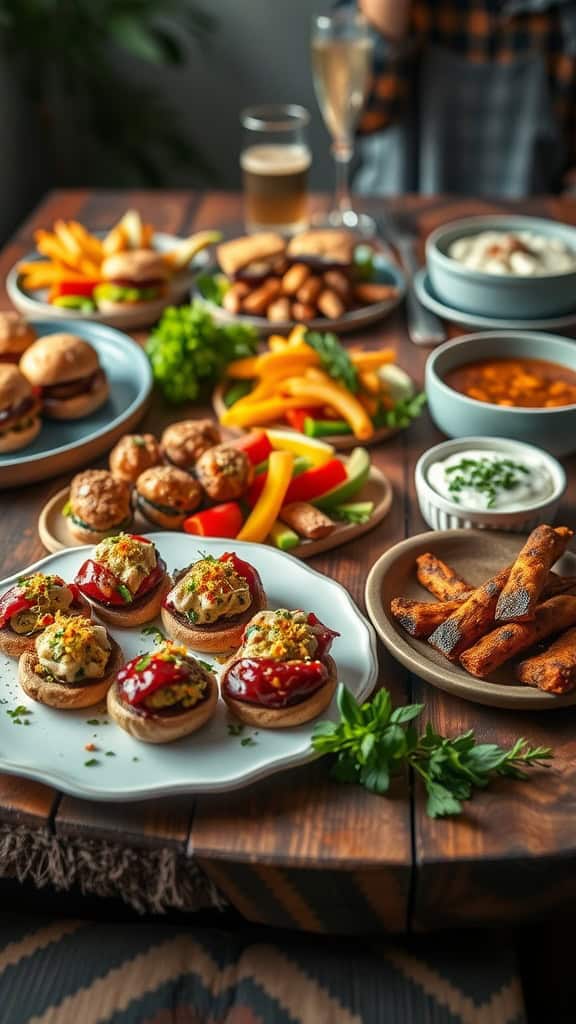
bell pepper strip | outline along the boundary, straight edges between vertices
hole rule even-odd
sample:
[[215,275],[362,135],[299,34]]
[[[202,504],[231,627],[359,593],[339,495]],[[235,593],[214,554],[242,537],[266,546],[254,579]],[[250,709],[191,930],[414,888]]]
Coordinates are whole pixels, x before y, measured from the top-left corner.
[[237,502],[228,502],[219,504],[200,512],[187,517],[183,523],[183,529],[186,533],[198,536],[234,539],[242,526],[243,518],[242,512]]
[[304,424],[304,431],[305,435],[313,438],[318,438],[334,436],[344,436],[353,434],[351,428],[345,420],[318,420],[312,417],[306,417]]
[[116,676],[123,700],[135,708],[162,686],[168,686],[187,681],[191,675],[191,668],[183,658],[174,656],[170,658],[170,648],[166,647],[161,651],[137,656],[123,666]]
[[245,453],[252,465],[256,466],[267,459],[273,449],[267,434],[264,430],[255,430],[234,441],[232,445]]
[[166,569],[165,561],[158,557],[156,566],[148,576],[143,580],[138,589],[134,594],[105,566],[91,559],[86,560],[80,568],[75,578],[75,582],[82,594],[103,604],[111,606],[122,606],[132,603],[151,591],[161,581]]
[[369,394],[359,394],[358,400],[372,421],[377,412],[380,404],[378,398]]
[[334,447],[326,442],[315,440],[310,440],[303,436],[299,436],[288,430],[269,428],[266,432],[274,449],[286,450],[309,459],[317,466],[330,460],[334,454]]
[[370,395],[375,396],[379,395],[382,389],[382,384],[375,370],[364,370],[359,373],[359,381],[362,389]]
[[339,385],[333,382],[312,380],[301,378],[292,378],[286,381],[284,387],[288,395],[297,396],[310,404],[317,402],[323,406],[329,406],[335,409],[338,414],[349,423],[357,439],[366,440],[371,438],[374,432],[374,428],[368,415],[355,396]]
[[[296,501],[309,501],[320,496],[338,486],[347,479],[347,472],[343,463],[336,459],[332,459],[322,465],[314,467],[292,478],[287,489],[285,497],[280,506]],[[253,508],[259,501],[266,485],[269,474],[259,475],[253,482],[247,494],[247,502]]]
[[316,411],[315,407],[303,407],[296,409],[290,409],[286,410],[285,417],[286,422],[294,429],[302,433],[304,432],[304,424],[307,417],[314,417]]
[[390,348],[386,348],[378,350],[363,350],[351,348],[348,353],[354,365],[359,372],[372,370],[376,370],[380,366],[396,362],[396,354],[394,350]]
[[265,540],[278,516],[291,481],[294,457],[291,452],[279,451],[273,451],[269,458],[269,469],[267,474],[257,477],[255,483],[263,482],[261,493],[257,499],[248,518],[237,535],[237,539],[256,542],[261,542]]
[[101,282],[98,280],[87,280],[79,281],[72,279],[64,279],[55,283],[53,287],[54,297],[63,296],[77,296],[91,297],[95,287]]
[[[286,409],[300,407],[302,403],[299,398],[290,398],[278,397],[263,400],[257,403],[239,403],[224,411],[220,417],[220,421],[223,426],[238,427],[245,427],[260,426],[283,419]],[[319,400],[318,405],[325,404]]]
[[268,542],[281,550],[288,551],[299,545],[301,540],[297,533],[281,521],[277,520],[273,525],[268,536]]
[[287,375],[297,370],[301,372],[306,367],[319,365],[320,359],[316,352],[308,346],[303,344],[278,352],[269,352],[259,355],[232,361],[227,368],[227,375],[232,378],[250,378],[267,376],[269,372],[282,371]]

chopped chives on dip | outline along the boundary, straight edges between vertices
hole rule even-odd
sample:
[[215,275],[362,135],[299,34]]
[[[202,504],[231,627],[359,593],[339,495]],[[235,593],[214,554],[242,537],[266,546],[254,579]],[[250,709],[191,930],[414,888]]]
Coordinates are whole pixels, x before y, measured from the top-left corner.
[[516,459],[504,452],[485,450],[465,450],[453,454],[446,459],[432,464],[428,469],[427,478],[429,484],[437,493],[463,510],[478,511],[488,510],[501,511],[519,510],[546,499],[554,490],[553,480],[545,464],[533,456]]

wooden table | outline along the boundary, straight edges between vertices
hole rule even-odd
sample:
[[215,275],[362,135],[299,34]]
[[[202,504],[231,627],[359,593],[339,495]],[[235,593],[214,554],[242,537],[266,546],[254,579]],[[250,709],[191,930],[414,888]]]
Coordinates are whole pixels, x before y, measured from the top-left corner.
[[[62,836],[91,836],[148,848],[167,847],[193,855],[231,904],[251,920],[314,931],[357,932],[512,922],[537,919],[572,909],[576,895],[576,743],[573,713],[523,714],[481,708],[455,699],[410,676],[381,650],[381,682],[390,688],[396,701],[423,700],[435,727],[448,733],[473,728],[481,738],[506,743],[520,733],[557,751],[553,770],[534,777],[530,785],[504,783],[477,797],[458,820],[432,821],[426,817],[422,790],[408,778],[397,779],[388,798],[375,797],[359,788],[334,784],[321,762],[277,776],[234,794],[121,805],[91,803],[65,796],[44,785],[0,775],[0,823],[25,824]],[[93,228],[106,228],[129,206],[134,206],[161,231],[183,233],[216,226],[233,235],[241,227],[240,197],[224,193],[75,191],[50,194],[6,247],[0,259],[0,279],[31,245],[33,230],[60,217],[78,217]],[[395,503],[384,524],[357,542],[311,561],[315,567],[342,582],[362,608],[365,575],[378,556],[393,544],[425,529],[414,496],[413,471],[418,454],[440,438],[426,415],[406,433],[373,450],[374,459],[394,483]],[[1,495],[0,576],[10,575],[44,554],[35,527],[42,504],[68,481],[61,478]],[[456,217],[510,208],[481,201],[410,198],[397,203],[417,213],[423,236],[439,224]],[[363,337],[396,345],[400,363],[421,382],[426,353],[409,343],[401,311]],[[521,204],[515,210],[551,215],[576,224],[576,203],[542,198]],[[198,414],[197,408],[169,409],[157,398],[142,426],[156,432],[172,419]],[[572,524],[576,494],[576,463],[571,459],[569,496],[559,519]],[[368,212],[378,212],[378,201],[364,203]]]

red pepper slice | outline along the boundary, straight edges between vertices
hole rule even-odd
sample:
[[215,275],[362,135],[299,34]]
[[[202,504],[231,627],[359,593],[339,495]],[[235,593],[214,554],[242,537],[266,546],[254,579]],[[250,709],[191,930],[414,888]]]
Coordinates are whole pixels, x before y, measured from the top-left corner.
[[313,629],[317,644],[316,654],[317,658],[322,659],[326,656],[331,646],[333,639],[341,635],[340,633],[323,624],[312,611],[310,612],[307,619],[308,623]]
[[265,430],[254,430],[233,442],[234,446],[244,452],[250,461],[252,465],[257,465],[267,459],[273,449],[272,445]]
[[153,589],[160,581],[165,571],[165,562],[158,556],[156,567],[142,582],[135,594],[127,598],[128,590],[107,567],[91,559],[83,563],[75,577],[75,581],[81,593],[88,597],[107,605],[114,606],[124,606],[137,600]]
[[239,558],[234,552],[222,554],[219,559],[221,561],[231,560],[235,572],[246,580],[249,587],[252,600],[255,600],[262,589],[262,582],[258,571],[249,563]]
[[319,660],[311,661],[279,662],[272,659],[242,658],[232,664],[226,673],[222,684],[225,691],[231,698],[271,708],[281,708],[300,703],[321,687],[326,682],[329,673],[325,664]]
[[[334,488],[347,479],[347,473],[343,463],[334,458],[323,464],[312,468],[299,474],[291,480],[284,501],[284,505],[297,501],[310,501],[324,494]],[[257,476],[251,485],[247,495],[247,501],[251,508],[255,505],[263,490],[267,476],[266,472]]]
[[185,661],[174,662],[159,658],[157,654],[151,653],[138,656],[127,663],[118,673],[116,677],[123,700],[132,706],[137,706],[162,686],[170,685],[187,680],[190,675],[190,670]]
[[[25,584],[16,584],[0,597],[0,628],[5,625],[8,620],[20,612],[31,608],[35,605],[35,600],[26,596]],[[66,584],[62,578],[55,575],[52,580],[56,585],[68,587],[71,591],[73,596],[73,601],[77,601],[78,595],[77,588],[72,584]]]
[[55,297],[73,295],[91,297],[96,286],[101,282],[97,280],[76,281],[70,280],[62,280],[53,285],[52,293]]
[[310,417],[315,418],[318,414],[318,408],[314,407],[303,407],[296,409],[289,409],[285,411],[284,416],[285,419],[292,428],[304,434],[304,428],[305,420]]
[[216,537],[232,539],[236,537],[242,525],[243,517],[239,504],[235,502],[226,502],[212,507],[186,518],[183,524],[183,530],[189,534],[207,537]]

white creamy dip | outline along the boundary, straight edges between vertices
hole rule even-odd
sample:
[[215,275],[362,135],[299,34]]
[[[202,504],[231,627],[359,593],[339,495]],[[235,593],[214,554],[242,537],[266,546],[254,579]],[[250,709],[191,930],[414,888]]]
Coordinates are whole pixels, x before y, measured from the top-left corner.
[[517,511],[540,502],[551,496],[554,489],[554,481],[545,464],[535,456],[485,450],[470,449],[454,453],[444,460],[432,464],[427,471],[427,482],[437,493],[463,510],[476,511]]
[[539,276],[565,273],[576,269],[576,251],[570,249],[562,239],[556,236],[539,234],[528,231],[509,232],[501,231],[484,231],[474,235],[465,236],[452,242],[448,249],[448,256],[470,269],[498,275],[527,276]]

